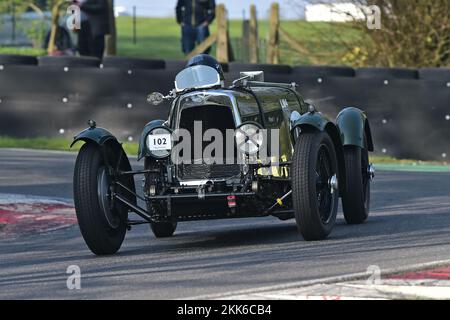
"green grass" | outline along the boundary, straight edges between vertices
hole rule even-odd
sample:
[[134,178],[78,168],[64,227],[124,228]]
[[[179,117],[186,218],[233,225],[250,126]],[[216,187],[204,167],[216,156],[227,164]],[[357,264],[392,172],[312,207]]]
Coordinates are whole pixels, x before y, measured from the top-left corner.
[[419,166],[422,165],[442,165],[447,163],[442,162],[426,161],[407,159],[397,159],[392,157],[386,156],[373,156],[370,160],[379,164],[394,164]]
[[[44,137],[36,138],[15,138],[0,136],[0,148],[17,148],[30,149],[45,150],[68,151],[78,151],[82,145],[81,143],[76,144],[71,150],[70,145],[72,140],[65,138],[42,138]],[[138,143],[127,143],[129,142],[123,144],[125,150],[127,154],[132,155],[137,155],[138,149]]]
[[[180,28],[172,18],[138,18],[137,23],[137,44],[133,44],[133,26],[131,17],[119,17],[117,21],[118,41],[118,54],[131,57],[148,58],[183,59],[180,41],[181,33]],[[314,23],[302,21],[282,21],[281,26],[307,48],[325,64],[342,64],[341,59],[346,49],[344,42],[352,43],[360,38],[360,34],[346,25],[320,22]],[[302,55],[288,48],[288,44],[281,42],[281,63],[292,64],[312,64],[310,56]],[[242,20],[230,20],[230,35],[233,45],[238,48],[239,40],[242,36]],[[259,36],[262,40],[267,38],[268,30],[268,21],[259,21]],[[211,33],[216,32],[216,24],[212,24]],[[264,60],[265,55],[262,51],[260,59]],[[262,47],[261,51],[266,50]]]
[[0,46],[0,54],[11,54],[24,55],[37,56],[41,56],[46,55],[46,51],[42,49],[34,48],[11,47],[4,47]]
[[[313,64],[316,59],[321,64],[338,65],[342,64],[342,57],[349,50],[344,43],[356,43],[362,35],[346,24],[319,22],[300,21],[282,21],[280,26],[298,40],[311,54],[300,54],[292,49],[282,40],[280,48],[280,55],[281,63],[294,65],[299,64]],[[138,17],[137,22],[137,43],[133,44],[133,17],[118,17],[117,22],[118,44],[118,55],[131,57],[176,60],[185,58],[181,50],[181,31],[173,18],[150,18]],[[238,59],[241,55],[242,20],[231,20],[229,29],[231,40],[235,55]],[[44,49],[29,48],[0,47],[0,54],[19,54],[40,56],[46,54]],[[267,20],[260,20],[259,25],[259,37],[262,41],[263,46],[268,33],[268,24]],[[266,48],[260,47],[260,62],[265,62]],[[216,32],[216,22],[211,25],[211,33]],[[212,53],[215,53],[214,47]]]

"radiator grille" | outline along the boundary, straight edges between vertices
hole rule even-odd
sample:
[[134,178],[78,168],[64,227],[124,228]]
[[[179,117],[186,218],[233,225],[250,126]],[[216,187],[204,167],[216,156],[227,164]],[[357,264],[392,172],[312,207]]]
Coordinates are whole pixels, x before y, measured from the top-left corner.
[[240,174],[240,166],[235,164],[233,165],[220,165],[192,164],[187,165],[179,165],[179,174],[180,178],[185,179],[213,179],[228,178]]

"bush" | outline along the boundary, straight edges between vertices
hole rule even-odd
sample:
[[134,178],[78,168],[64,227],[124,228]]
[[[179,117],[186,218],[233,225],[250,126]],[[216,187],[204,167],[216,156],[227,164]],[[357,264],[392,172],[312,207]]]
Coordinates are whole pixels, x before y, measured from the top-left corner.
[[[369,29],[365,20],[354,19],[353,25],[366,35],[346,56],[345,59],[358,65],[367,65],[391,67],[437,67],[450,66],[450,2],[446,0],[421,1],[401,0],[352,0],[351,2],[361,6],[376,5],[381,9],[381,29]],[[366,11],[366,21],[368,16]]]

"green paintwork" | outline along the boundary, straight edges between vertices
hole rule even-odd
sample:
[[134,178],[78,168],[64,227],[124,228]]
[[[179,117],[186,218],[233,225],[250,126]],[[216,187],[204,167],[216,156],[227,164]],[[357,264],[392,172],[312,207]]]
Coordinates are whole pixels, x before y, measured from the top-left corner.
[[164,126],[163,125],[165,121],[163,120],[153,120],[145,125],[142,132],[139,143],[138,156],[138,160],[140,160],[144,157],[149,155],[146,145],[146,138],[150,131],[158,127]]
[[[367,118],[363,111],[356,108],[350,107],[341,111],[336,119],[336,123],[339,130],[340,134],[341,141],[343,146],[358,146],[362,148],[366,148],[364,141],[365,126],[366,124]],[[371,136],[366,138],[371,141]]]
[[102,146],[108,141],[112,140],[116,142],[116,143],[120,145],[120,144],[117,140],[110,132],[103,128],[99,128],[95,127],[96,128],[89,128],[84,130],[76,136],[75,135],[74,140],[70,146],[71,147],[77,143],[79,141],[83,141],[88,142],[90,141]]
[[308,112],[304,114],[294,123],[293,127],[308,125],[314,127],[320,131],[324,131],[326,126],[330,121],[321,114],[322,113],[316,112]]

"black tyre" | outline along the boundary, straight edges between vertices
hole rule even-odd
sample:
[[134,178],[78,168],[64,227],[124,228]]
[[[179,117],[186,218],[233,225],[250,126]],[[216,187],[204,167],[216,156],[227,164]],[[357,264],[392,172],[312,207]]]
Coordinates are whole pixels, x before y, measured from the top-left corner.
[[150,224],[151,228],[152,231],[156,238],[162,238],[171,237],[174,233],[176,229],[177,225],[176,221],[172,222],[154,222]]
[[0,65],[4,65],[2,66],[9,65],[37,65],[38,61],[36,57],[32,56],[22,55],[0,55]]
[[294,75],[302,77],[310,77],[308,76],[315,77],[355,77],[355,70],[349,67],[327,66],[294,66],[293,71]]
[[38,58],[39,62],[39,66],[46,67],[59,67],[63,68],[67,67],[78,68],[99,68],[101,60],[97,58],[93,57],[86,57],[54,56],[44,56]]
[[107,56],[103,58],[102,64],[104,68],[117,68],[126,69],[149,70],[156,70],[165,69],[166,65],[164,60],[150,59],[143,59],[123,57],[113,56]]
[[419,79],[424,80],[430,80],[439,81],[450,82],[450,68],[423,68],[418,71],[419,73]]
[[112,207],[109,191],[109,180],[106,167],[99,147],[90,143],[86,143],[81,148],[76,161],[74,176],[74,198],[75,208],[79,226],[83,237],[87,245],[92,252],[97,255],[108,255],[116,253],[120,249],[126,233],[126,227],[125,222],[127,218],[127,210],[121,207],[117,206]]
[[229,64],[229,72],[233,72],[254,71],[263,71],[264,73],[285,74],[291,74],[292,70],[291,66],[287,65],[283,65],[261,64],[252,64],[236,62],[234,62]]
[[165,60],[165,69],[168,70],[179,72],[183,70],[186,67],[187,61],[181,60]]
[[[168,218],[166,214],[166,208],[157,203],[147,203],[148,210],[152,213],[153,218],[158,219],[158,221],[150,223],[151,229],[156,238],[160,238],[171,237],[174,233],[176,229],[177,225],[177,221],[175,220],[168,221]],[[144,167],[146,170],[151,169],[156,169],[159,167],[154,167],[154,160],[150,158],[146,157],[144,163]],[[158,174],[154,175],[156,176],[151,177],[147,174],[147,180],[158,181]],[[160,186],[158,184],[158,190],[160,190]]]
[[356,71],[356,77],[360,78],[379,79],[387,80],[392,79],[418,79],[418,71],[414,69],[402,68],[357,68]]
[[337,158],[333,142],[327,133],[312,132],[314,133],[301,133],[296,144],[291,171],[292,173],[292,191],[293,207],[298,228],[304,239],[309,241],[325,239],[331,232],[336,220],[339,194],[332,186],[337,174]]
[[371,178],[369,172],[369,163],[368,150],[359,147],[351,146],[347,146],[344,150],[346,173],[346,189],[343,194],[342,200],[344,216],[347,223],[350,224],[360,224],[365,222],[369,216],[370,204],[370,186]]

